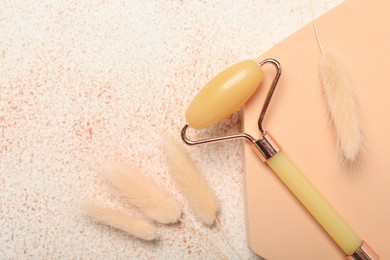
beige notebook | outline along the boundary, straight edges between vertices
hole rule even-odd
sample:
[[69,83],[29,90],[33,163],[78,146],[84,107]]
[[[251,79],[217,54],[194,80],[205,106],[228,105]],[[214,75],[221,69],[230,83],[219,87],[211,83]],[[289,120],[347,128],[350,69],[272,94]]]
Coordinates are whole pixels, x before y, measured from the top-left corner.
[[[335,51],[346,66],[357,100],[364,138],[364,150],[361,156],[360,167],[353,169],[344,168],[337,157],[335,133],[327,117],[326,108],[319,81],[319,67],[320,53],[312,24],[309,24],[264,54],[260,59],[273,58],[278,59],[282,66],[282,76],[273,97],[263,125],[273,136],[283,149],[363,240],[367,241],[382,259],[390,259],[390,69],[390,2],[383,0],[353,0],[345,2],[318,19],[318,27],[325,49]],[[257,253],[267,259],[345,259],[345,255],[332,240],[313,219],[267,166],[258,159],[248,144],[245,148],[248,239],[249,246]],[[264,81],[254,96],[244,108],[244,131],[254,135],[258,134],[257,121],[268,87],[269,81]],[[270,65],[266,70],[267,79],[273,78],[274,69]]]

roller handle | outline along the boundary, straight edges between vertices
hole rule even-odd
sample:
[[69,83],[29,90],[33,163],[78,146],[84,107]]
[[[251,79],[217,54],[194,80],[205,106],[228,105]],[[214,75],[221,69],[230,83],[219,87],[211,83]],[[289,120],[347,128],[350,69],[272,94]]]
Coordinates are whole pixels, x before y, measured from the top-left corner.
[[279,178],[317,221],[322,227],[344,252],[348,257],[348,259],[373,259],[379,259],[375,252],[370,249],[367,244],[363,242],[347,223],[336,211],[320,193],[302,173],[283,151],[279,151],[270,158],[266,160],[267,165],[274,171]]

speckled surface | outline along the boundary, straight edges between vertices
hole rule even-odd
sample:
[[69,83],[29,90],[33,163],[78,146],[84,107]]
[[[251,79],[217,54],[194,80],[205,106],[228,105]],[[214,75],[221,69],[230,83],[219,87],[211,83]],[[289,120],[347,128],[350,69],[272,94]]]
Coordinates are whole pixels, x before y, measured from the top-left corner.
[[[172,259],[216,258],[208,242],[190,228],[183,225],[159,226],[160,239],[156,242],[143,242],[111,228],[96,223],[80,215],[77,209],[78,203],[86,200],[119,209],[129,214],[140,215],[135,209],[125,203],[119,194],[98,175],[99,165],[104,158],[115,158],[152,177],[176,196],[183,206],[184,217],[208,235],[229,258],[235,258],[215,229],[205,228],[197,221],[174,185],[159,145],[159,133],[163,131],[177,136],[184,123],[184,112],[192,98],[207,80],[227,66],[248,58],[255,58],[272,46],[311,20],[307,1],[219,1],[145,1],[141,3],[134,1],[3,1],[0,5],[0,242],[0,258],[5,259],[90,258],[94,259],[117,258]],[[241,142],[224,143],[188,148],[199,168],[212,186],[221,202],[220,220],[225,233],[243,258],[257,258],[246,246],[243,191],[243,154]],[[240,116],[237,112],[228,120],[201,132],[204,136],[238,131],[240,127]],[[316,14],[321,14],[342,1],[328,0],[315,3]]]

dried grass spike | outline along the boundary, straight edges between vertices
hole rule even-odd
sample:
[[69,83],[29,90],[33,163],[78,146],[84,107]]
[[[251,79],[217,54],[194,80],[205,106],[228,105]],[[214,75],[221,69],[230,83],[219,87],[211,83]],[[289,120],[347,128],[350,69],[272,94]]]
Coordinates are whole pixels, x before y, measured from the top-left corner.
[[151,180],[141,175],[131,172],[127,172],[122,165],[106,162],[103,166],[103,173],[108,180],[123,193],[126,198],[131,204],[135,206],[143,213],[151,219],[163,224],[177,223],[181,215],[181,209],[177,201],[165,190],[160,187]]
[[362,141],[360,125],[358,118],[358,113],[352,88],[348,79],[346,70],[338,58],[334,53],[325,51],[320,38],[316,20],[314,14],[312,1],[309,0],[310,8],[315,34],[322,55],[320,65],[320,80],[327,104],[327,109],[334,126],[337,138],[339,154],[341,155],[345,162],[351,165],[357,162],[362,145]]
[[214,223],[219,208],[219,204],[213,192],[208,184],[201,174],[197,171],[194,163],[184,149],[179,143],[169,136],[163,136],[164,144],[164,149],[170,166],[172,170],[173,178],[189,202],[195,213],[204,224],[210,226]]
[[320,68],[320,78],[323,91],[326,99],[328,111],[331,118],[337,135],[338,145],[342,155],[346,162],[353,163],[358,157],[362,144],[360,126],[358,118],[357,107],[355,101],[354,94],[347,76],[346,70],[336,55],[330,52],[323,52]]
[[96,220],[101,223],[111,226],[126,232],[138,238],[149,241],[156,239],[156,227],[152,224],[141,219],[127,215],[118,211],[93,204],[89,203],[84,203],[86,204],[82,204],[82,208],[84,215],[88,216]]

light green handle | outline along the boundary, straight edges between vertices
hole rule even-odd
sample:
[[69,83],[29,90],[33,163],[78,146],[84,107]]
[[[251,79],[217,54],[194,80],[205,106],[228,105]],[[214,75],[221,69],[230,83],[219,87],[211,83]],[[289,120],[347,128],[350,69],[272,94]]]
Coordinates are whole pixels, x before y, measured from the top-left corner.
[[362,245],[362,241],[344,220],[324,198],[319,192],[301,172],[296,166],[288,157],[284,152],[280,151],[266,161],[267,163],[284,183],[303,205],[347,255],[351,255]]

